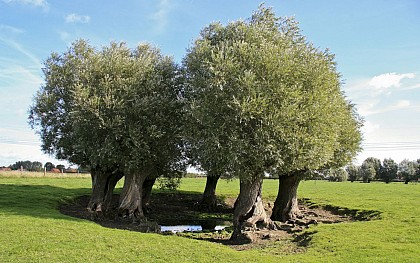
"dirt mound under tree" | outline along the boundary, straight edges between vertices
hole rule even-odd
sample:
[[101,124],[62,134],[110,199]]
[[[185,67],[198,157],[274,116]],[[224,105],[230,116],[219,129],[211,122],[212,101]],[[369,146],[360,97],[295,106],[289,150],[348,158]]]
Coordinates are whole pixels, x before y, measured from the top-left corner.
[[[232,242],[230,238],[233,229],[229,226],[232,219],[233,206],[235,199],[231,198],[219,199],[217,207],[212,212],[204,212],[200,210],[199,203],[201,195],[195,194],[173,192],[153,193],[147,212],[147,219],[139,222],[134,222],[130,219],[120,218],[117,213],[119,195],[113,195],[111,211],[105,215],[94,215],[86,209],[89,202],[90,196],[81,196],[69,203],[63,204],[59,208],[61,213],[74,217],[93,221],[104,227],[122,229],[141,232],[158,233],[166,235],[173,234],[196,239],[220,243],[238,250],[257,249],[275,247],[280,247],[283,253],[298,253],[304,250],[311,238],[310,232],[304,231],[312,225],[321,223],[327,224],[348,222],[358,220],[368,220],[379,217],[380,213],[376,211],[361,211],[345,209],[331,206],[322,207],[312,203],[308,199],[300,200],[299,207],[302,213],[302,217],[298,219],[284,223],[275,221],[278,230],[270,230],[248,229],[247,234],[248,240]],[[180,226],[201,226],[201,231],[195,232],[161,232],[161,226]],[[270,216],[273,202],[267,201],[265,209]],[[217,225],[222,226],[214,230]]]

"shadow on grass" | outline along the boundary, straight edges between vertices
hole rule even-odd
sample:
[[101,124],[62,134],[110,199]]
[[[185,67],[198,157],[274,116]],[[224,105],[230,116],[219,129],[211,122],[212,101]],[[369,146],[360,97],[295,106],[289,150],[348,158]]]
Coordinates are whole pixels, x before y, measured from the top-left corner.
[[73,201],[77,196],[90,194],[91,188],[76,188],[70,189],[47,185],[24,185],[0,184],[0,214],[18,215],[42,218],[62,219],[73,220],[79,220],[59,213],[58,207],[63,203],[67,203]]
[[210,212],[202,211],[199,205],[202,194],[198,192],[184,191],[170,191],[154,190],[147,208],[146,219],[138,221],[130,218],[120,218],[118,214],[119,195],[114,193],[110,207],[106,214],[92,214],[86,210],[91,195],[85,195],[79,196],[71,201],[63,204],[59,208],[60,212],[67,215],[93,221],[107,227],[128,229],[133,226],[133,223],[154,223],[165,226],[186,225],[201,225],[205,229],[215,228],[215,226],[232,220],[232,208],[226,205],[221,205],[225,202],[220,201],[219,205],[215,209]]
[[[64,214],[60,212],[60,207],[68,205],[73,206],[78,202],[81,204],[76,208],[82,213],[87,213],[86,208],[91,192],[91,188],[66,188],[48,185],[26,185],[0,184],[0,214],[7,215],[18,215],[42,218],[62,219],[75,220],[80,220],[73,216]],[[171,221],[171,219],[178,220],[186,219],[191,216],[189,213],[182,214],[182,207],[185,206],[188,211],[196,210],[194,207],[201,197],[201,192],[185,191],[169,191],[153,189],[152,198],[152,209],[151,213],[158,212],[172,212],[165,209],[173,209],[178,210],[178,218],[172,216],[166,217],[167,221]],[[114,194],[114,199],[115,207],[118,202],[118,194]],[[171,208],[171,202],[174,202],[182,204]],[[162,207],[165,203],[169,203],[169,207]],[[118,188],[114,191],[118,193],[122,190]],[[84,200],[80,203],[81,197]]]
[[333,213],[333,214],[351,217],[352,221],[367,221],[381,219],[381,211],[373,210],[365,210],[351,209],[344,207],[337,206],[331,205],[321,205],[314,203],[309,199],[305,198],[301,198],[303,199],[299,199],[300,202],[307,205],[310,208],[322,208]]

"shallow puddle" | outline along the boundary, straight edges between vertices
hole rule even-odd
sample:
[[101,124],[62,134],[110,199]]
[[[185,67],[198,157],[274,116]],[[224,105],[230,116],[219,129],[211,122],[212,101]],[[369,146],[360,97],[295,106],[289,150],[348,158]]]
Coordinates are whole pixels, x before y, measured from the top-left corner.
[[219,231],[224,229],[229,226],[223,225],[217,225],[213,228],[205,228],[201,225],[176,225],[172,226],[160,226],[160,231],[163,232],[170,232],[174,233],[183,232],[200,232],[206,230],[215,231]]
[[188,232],[215,231],[219,231],[231,226],[232,226],[232,222],[218,219],[208,219],[204,220],[193,220],[189,222],[180,222],[175,220],[163,222],[159,224],[161,232],[171,232],[175,233],[182,232]]

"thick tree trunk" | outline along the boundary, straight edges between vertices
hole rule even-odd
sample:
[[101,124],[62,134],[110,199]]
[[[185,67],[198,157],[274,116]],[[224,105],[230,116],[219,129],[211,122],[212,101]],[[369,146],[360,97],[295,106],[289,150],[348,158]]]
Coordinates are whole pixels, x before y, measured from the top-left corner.
[[122,192],[120,196],[118,212],[119,215],[126,218],[130,218],[134,220],[138,220],[144,217],[142,201],[143,197],[143,184],[148,174],[143,172],[137,173],[130,172],[125,175],[125,180]]
[[101,216],[105,214],[108,210],[111,204],[112,199],[113,191],[118,181],[123,177],[123,173],[117,170],[113,171],[108,170],[104,170],[98,167],[99,168],[92,169],[91,173],[92,183],[92,194],[87,209],[91,212],[97,215]]
[[273,209],[271,217],[272,220],[285,222],[289,220],[293,220],[301,216],[301,214],[298,205],[297,195],[297,191],[299,184],[301,180],[301,175],[298,171],[297,173],[284,175],[279,177],[279,186],[278,193]]
[[99,170],[101,169],[92,169],[91,172],[92,188],[92,192],[91,196],[90,201],[87,208],[90,212],[102,212],[102,207],[105,195],[106,184],[107,180],[106,176]]
[[212,211],[217,207],[216,190],[217,184],[220,177],[220,175],[208,175],[206,180],[206,184],[204,192],[201,200],[200,205],[201,210],[208,211]]
[[149,208],[148,208],[150,200],[152,190],[153,186],[154,185],[157,178],[155,177],[157,176],[150,176],[146,178],[143,184],[142,205],[143,213],[147,214],[149,212]]
[[275,229],[275,226],[266,213],[262,201],[262,177],[257,177],[249,180],[240,180],[240,192],[237,200],[235,204],[233,219],[234,231],[231,237],[231,240],[243,242],[252,242],[252,240],[245,231],[266,228]]
[[115,172],[111,174],[111,175],[108,179],[104,201],[105,212],[106,210],[107,212],[112,202],[113,192],[114,190],[116,185],[120,179],[124,176],[124,173],[123,172],[118,170],[118,171]]
[[371,179],[367,177],[363,177],[363,183],[370,183]]

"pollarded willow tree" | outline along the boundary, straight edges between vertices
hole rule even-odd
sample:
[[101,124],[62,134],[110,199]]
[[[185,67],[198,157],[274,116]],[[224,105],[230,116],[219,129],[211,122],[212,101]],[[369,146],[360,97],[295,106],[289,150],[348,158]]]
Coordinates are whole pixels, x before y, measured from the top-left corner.
[[[225,26],[215,23],[204,28],[185,58],[184,63],[187,73],[186,97],[188,101],[191,127],[187,129],[193,155],[203,168],[240,178],[240,191],[234,210],[234,222],[235,230],[232,238],[240,237],[243,229],[249,227],[274,227],[263,208],[261,193],[262,182],[265,172],[276,173],[282,178],[292,178],[291,174],[302,174],[308,171],[331,165],[335,162],[334,158],[343,153],[351,157],[357,149],[360,140],[359,123],[356,119],[351,106],[346,101],[340,89],[339,75],[336,70],[332,55],[325,51],[319,51],[302,36],[296,22],[291,18],[277,18],[270,8],[260,7],[249,20],[232,22]],[[351,127],[350,133],[355,133],[355,149],[343,149],[348,127]],[[285,191],[289,191],[293,184],[281,182],[281,185],[289,185]],[[348,125],[342,121],[349,121],[353,124]]]
[[[184,172],[182,144],[183,103],[180,95],[181,91],[180,75],[177,67],[171,58],[162,56],[158,50],[146,44],[140,45],[134,50],[129,49],[126,45],[113,43],[108,47],[97,50],[91,47],[84,41],[76,41],[66,53],[60,56],[53,54],[52,58],[57,57],[57,61],[46,65],[46,84],[37,94],[30,118],[34,124],[39,125],[45,134],[56,140],[62,140],[67,143],[64,149],[70,151],[81,160],[72,157],[67,159],[75,163],[85,163],[93,166],[92,173],[93,191],[89,209],[98,212],[104,212],[109,206],[113,190],[118,180],[124,175],[126,178],[120,199],[119,210],[121,215],[136,218],[143,218],[143,205],[148,198],[155,179],[159,176]],[[47,117],[53,113],[65,117],[65,123],[57,121],[52,123]],[[62,129],[60,125],[69,128],[67,133],[58,134],[53,132]],[[49,100],[59,106],[50,107]],[[51,82],[50,78],[58,80],[56,84]]]
[[[115,163],[123,170],[125,177],[123,189],[120,198],[119,215],[137,218],[143,218],[144,197],[147,198],[153,184],[145,184],[147,179],[153,180],[162,175],[170,175],[174,173],[182,173],[185,169],[182,152],[182,143],[183,103],[181,97],[181,85],[179,73],[176,65],[170,57],[162,56],[158,50],[148,45],[139,45],[136,49],[131,50],[123,44],[117,44],[113,43],[96,54],[91,61],[92,71],[92,82],[86,85],[79,85],[76,89],[77,96],[73,120],[78,147],[83,148],[92,161],[102,164]],[[147,192],[142,188],[149,185]]]
[[86,156],[82,152],[75,148],[73,143],[74,139],[70,114],[73,110],[74,104],[74,92],[76,85],[86,77],[87,72],[84,68],[84,62],[88,60],[96,51],[84,41],[77,41],[67,51],[62,54],[52,53],[48,59],[44,62],[43,75],[44,73],[44,83],[34,97],[33,103],[30,107],[29,122],[41,138],[43,152],[55,156],[57,159],[66,160],[76,164],[87,164]]
[[[335,102],[331,101],[335,108],[331,111],[327,111],[322,114],[325,116],[320,118],[329,118],[331,126],[324,126],[335,133],[331,135],[331,139],[334,143],[330,149],[322,145],[322,141],[315,142],[320,148],[314,147],[315,151],[311,150],[305,140],[296,143],[304,150],[298,155],[302,157],[298,165],[291,162],[287,162],[273,170],[279,174],[279,185],[278,194],[273,209],[271,217],[272,220],[281,221],[285,222],[289,220],[294,220],[302,215],[301,214],[298,206],[297,191],[300,181],[306,177],[310,176],[309,174],[315,170],[330,169],[337,169],[349,164],[360,150],[361,136],[360,129],[362,126],[363,121],[355,110],[353,105],[347,102],[344,98],[338,96]],[[310,127],[314,125],[312,122],[322,123],[321,120],[315,118],[308,121]],[[303,136],[316,138],[318,134],[312,134],[313,130]],[[321,110],[319,105],[315,107],[319,110]],[[328,85],[325,81],[323,88]],[[339,88],[338,82],[336,82],[337,88]],[[318,163],[314,162],[318,158]]]
[[73,43],[67,51],[61,54],[56,53],[52,53],[48,59],[44,62],[43,75],[44,73],[44,83],[34,97],[33,103],[30,108],[29,122],[41,137],[42,149],[45,153],[55,156],[55,158],[83,166],[90,166],[92,178],[92,195],[88,207],[89,211],[101,212],[105,211],[109,204],[113,189],[118,181],[122,177],[122,173],[115,164],[111,162],[104,166],[99,165],[99,163],[91,161],[83,148],[79,148],[75,143],[78,139],[74,132],[74,127],[72,115],[75,109],[75,100],[77,97],[76,88],[80,85],[91,82],[91,62],[92,58],[96,53],[95,49],[82,39]]

